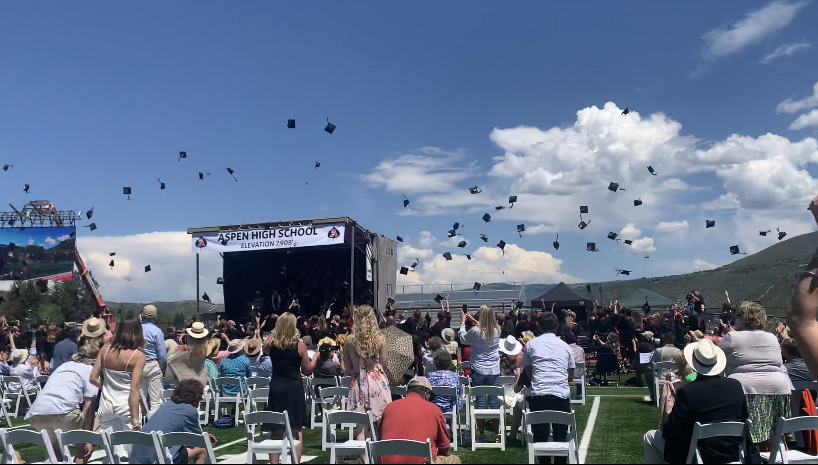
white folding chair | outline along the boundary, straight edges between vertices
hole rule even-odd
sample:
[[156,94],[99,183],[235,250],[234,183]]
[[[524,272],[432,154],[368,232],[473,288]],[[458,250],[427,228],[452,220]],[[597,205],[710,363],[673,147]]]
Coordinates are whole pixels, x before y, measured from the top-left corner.
[[576,363],[576,366],[574,370],[574,385],[576,386],[578,393],[577,397],[570,400],[571,404],[575,404],[586,405],[586,393],[587,389],[586,382],[586,378],[585,363]]
[[250,378],[246,378],[245,383],[248,390],[259,388],[264,388],[269,386],[270,380],[269,378],[257,377],[252,377]]
[[154,434],[145,432],[129,431],[112,432],[105,429],[102,434],[107,440],[113,459],[113,463],[117,465],[123,464],[122,458],[129,458],[130,452],[125,450],[125,446],[140,445],[152,448],[156,454],[158,464],[165,464],[164,455]]
[[392,395],[397,396],[404,398],[406,397],[407,393],[407,386],[401,385],[399,386],[392,386],[390,387],[390,391]]
[[737,422],[714,423],[710,424],[703,424],[695,422],[686,463],[689,464],[703,464],[703,462],[698,445],[700,440],[718,437],[736,437],[740,438],[741,442],[739,449],[739,461],[735,463],[745,464],[745,446],[744,442],[745,436],[745,430],[748,426],[747,423]]
[[450,422],[452,437],[451,445],[454,451],[458,451],[458,437],[461,433],[458,427],[459,414],[457,390],[456,388],[445,386],[433,386],[432,389],[435,397],[448,397],[452,399],[452,411],[448,413],[443,412],[444,419]]
[[211,443],[209,439],[209,434],[204,432],[200,434],[185,432],[175,432],[173,433],[160,433],[156,434],[161,454],[165,459],[165,464],[173,464],[173,457],[170,453],[169,448],[177,446],[192,448],[202,448],[206,450],[205,463],[216,464],[217,460]]
[[367,438],[371,440],[377,440],[377,435],[372,416],[364,413],[343,411],[332,411],[326,413],[327,419],[327,424],[330,435],[330,464],[336,464],[339,453],[342,455],[359,455],[364,456],[364,463],[368,462],[368,454],[365,440],[361,441],[351,439],[345,442],[339,442],[337,437],[336,428],[339,426],[354,425],[363,427],[367,433]]
[[162,395],[163,401],[167,401],[170,400],[175,390],[176,389],[165,389],[162,391]]
[[433,464],[434,462],[432,455],[430,440],[428,439],[424,442],[414,441],[410,440],[394,439],[395,440],[373,441],[367,441],[369,464],[378,464],[380,457],[390,455],[403,455],[427,459],[429,464]]
[[[244,405],[241,381],[238,377],[220,377],[215,379],[216,390],[215,395],[215,403],[216,419],[221,418],[221,408],[226,404],[233,404],[235,408],[234,415],[234,420],[237,425],[239,422],[239,407]],[[223,391],[224,386],[236,386],[237,390],[236,394],[225,394]]]
[[[329,432],[327,426],[327,414],[331,412],[344,411],[346,407],[346,403],[349,395],[349,388],[339,387],[334,387],[324,388],[318,387],[318,397],[322,411],[322,420],[321,424],[322,432],[322,451],[326,451],[328,446]],[[353,440],[353,430],[350,428],[349,439]],[[348,425],[342,425],[342,428],[346,428]]]
[[341,376],[343,377],[338,377],[337,384],[338,386],[345,387],[349,388],[352,380],[352,376]]
[[[570,464],[579,464],[579,451],[577,439],[577,435],[575,415],[573,412],[569,413],[553,411],[542,411],[530,412],[526,411],[524,414],[525,418],[525,434],[527,438],[527,443],[529,464],[535,464],[535,457],[543,456],[554,457],[567,457]],[[533,435],[533,425],[542,425],[540,424],[563,425],[568,426],[568,433],[567,442],[535,442]]]
[[247,412],[254,412],[259,411],[258,406],[259,403],[263,403],[266,407],[269,397],[269,388],[260,388],[249,391],[247,398]]
[[9,412],[12,406],[12,400],[6,396],[6,388],[0,376],[0,410],[8,428],[12,426],[11,416]]
[[499,376],[497,379],[497,385],[501,386],[505,386],[507,385],[512,386],[515,384],[516,380],[516,376]]
[[654,393],[656,405],[658,408],[660,404],[661,390],[665,383],[664,373],[672,370],[676,367],[674,362],[655,362],[653,366],[653,373]]
[[302,375],[302,382],[304,390],[305,396],[305,402],[310,401],[312,397],[311,386],[311,378]]
[[[14,408],[13,412],[9,412],[13,418],[17,418],[19,415],[19,411],[20,403],[25,399],[28,407],[31,408],[31,401],[28,394],[24,388],[20,377],[16,376],[4,376],[1,381],[3,385],[4,396],[3,401],[8,399],[14,402]],[[19,387],[16,391],[12,391],[9,387],[11,383],[15,383]]]
[[41,375],[36,377],[36,382],[38,393],[38,394],[42,392],[42,389],[48,381],[49,377],[48,375]]
[[[323,387],[337,387],[337,378],[311,378],[309,382],[310,398],[310,413],[311,417],[310,424],[310,429],[315,429],[316,425],[317,406],[320,406],[321,403],[317,395],[317,390]],[[323,428],[323,414],[319,421],[319,426]]]
[[788,419],[779,418],[774,435],[770,452],[761,452],[762,459],[768,463],[799,464],[813,464],[818,463],[818,458],[797,450],[787,450],[787,448],[784,435],[790,434],[801,431],[818,430],[818,417],[807,416]]
[[471,381],[469,377],[463,376],[459,376],[462,392],[464,404],[462,421],[461,419],[458,420],[459,428],[462,430],[471,430],[470,421],[470,414],[471,408],[469,404],[468,397],[470,385]]
[[466,368],[467,369],[470,369],[470,362],[468,361],[462,361],[459,368],[461,369],[460,373],[465,373]]
[[14,449],[15,445],[28,444],[45,447],[47,455],[47,461],[50,463],[57,463],[50,439],[44,430],[39,432],[28,430],[16,430],[12,431],[2,428],[0,431],[0,443],[3,449],[2,464],[16,464],[18,463]]
[[[256,463],[256,454],[280,454],[282,463],[298,463],[298,459],[295,452],[296,445],[300,442],[293,439],[292,431],[287,412],[280,413],[263,411],[263,412],[244,413],[244,418],[247,441],[247,452],[246,463]],[[279,440],[267,439],[257,442],[255,439],[255,426],[263,424],[269,424],[283,426],[285,430],[283,438]]]
[[73,464],[73,457],[68,446],[73,446],[84,447],[87,443],[101,450],[107,463],[114,463],[113,454],[103,434],[95,432],[83,430],[64,431],[59,430],[55,430],[55,435],[59,445],[63,461],[60,463],[67,464]]
[[[471,386],[469,392],[468,398],[470,403],[474,402],[478,397],[489,396],[495,396],[499,398],[499,409],[494,409],[488,408],[480,409],[476,408],[475,404],[470,405],[471,415],[470,419],[471,431],[472,451],[476,451],[477,448],[499,448],[505,452],[505,418],[506,414],[505,409],[505,404],[503,400],[504,390],[501,386]],[[498,432],[500,439],[500,443],[478,443],[476,440],[476,429],[477,420],[484,420],[487,419],[496,419],[499,421]]]

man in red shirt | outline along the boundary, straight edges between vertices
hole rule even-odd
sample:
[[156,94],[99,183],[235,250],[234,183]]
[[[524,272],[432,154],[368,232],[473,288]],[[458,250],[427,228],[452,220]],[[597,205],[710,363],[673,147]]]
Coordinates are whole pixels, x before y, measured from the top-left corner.
[[[403,439],[424,442],[429,439],[431,443],[432,456],[435,464],[461,464],[460,459],[451,454],[451,447],[445,420],[439,407],[433,403],[434,397],[431,385],[426,377],[415,377],[407,384],[407,395],[404,399],[391,402],[386,408],[383,414],[380,430],[380,440]],[[385,456],[381,458],[381,463],[398,464],[414,464],[427,463],[428,459],[405,456]]]

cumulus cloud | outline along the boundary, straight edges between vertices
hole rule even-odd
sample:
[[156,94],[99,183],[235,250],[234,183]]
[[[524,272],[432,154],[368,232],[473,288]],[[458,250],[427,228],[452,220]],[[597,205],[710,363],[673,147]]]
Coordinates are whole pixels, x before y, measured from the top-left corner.
[[813,127],[818,128],[818,108],[809,112],[801,115],[790,125],[789,130],[799,130],[804,129],[809,127]]
[[70,237],[70,235],[66,234],[67,235],[59,236],[57,239],[57,241],[62,242],[69,239]]
[[427,248],[431,247],[436,243],[437,239],[428,231],[421,231],[419,238],[417,242],[419,246],[423,248]]
[[44,239],[44,243],[49,245],[53,245],[56,244],[57,241],[54,239],[50,237],[47,237]]
[[535,226],[527,227],[525,232],[522,234],[527,235],[547,234],[558,233],[560,229],[550,225],[539,224]]
[[805,51],[811,48],[811,44],[804,40],[802,40],[794,43],[781,45],[761,59],[760,64],[767,64],[777,58],[787,56],[792,56],[802,51]]
[[686,220],[682,220],[684,221],[659,222],[654,229],[655,232],[660,233],[675,233],[685,231],[689,229],[689,224]]
[[813,93],[811,95],[799,100],[794,100],[789,98],[781,102],[777,107],[777,112],[782,113],[796,113],[800,111],[815,107],[818,107],[818,83],[817,81],[813,88]]
[[398,256],[399,264],[410,264],[417,259],[421,261],[428,259],[434,256],[434,252],[432,249],[424,248],[419,249],[409,245],[401,245],[398,249]]
[[445,151],[441,149],[432,147],[425,147],[420,149],[415,153],[402,155],[382,161],[368,173],[361,176],[361,179],[373,187],[381,187],[391,192],[412,194],[410,193],[446,192],[452,189],[452,184],[464,179],[470,174],[470,165],[464,161],[464,156],[462,152],[454,151]]
[[654,244],[654,240],[649,237],[644,237],[633,241],[632,245],[626,247],[627,253],[631,255],[640,255],[644,254],[651,253],[657,250]]
[[635,227],[634,223],[629,223],[620,231],[619,235],[623,240],[628,239],[632,240],[641,237],[642,233],[642,230]]
[[750,12],[743,18],[729,25],[715,29],[706,33],[703,37],[705,43],[702,54],[705,59],[714,60],[737,53],[751,46],[759,43],[766,38],[787,27],[795,18],[799,11],[807,5],[806,1],[791,3],[780,1],[775,1],[758,10]]
[[698,271],[702,271],[714,269],[718,267],[718,265],[713,264],[701,259],[696,258],[692,262],[692,266],[693,270]]
[[31,246],[35,245],[35,239],[31,237],[29,237],[28,241],[28,245]]

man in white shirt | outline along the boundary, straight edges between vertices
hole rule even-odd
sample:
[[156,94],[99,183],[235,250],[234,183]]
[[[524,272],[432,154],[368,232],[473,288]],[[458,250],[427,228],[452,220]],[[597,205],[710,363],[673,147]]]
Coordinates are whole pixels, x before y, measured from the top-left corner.
[[[528,400],[531,412],[546,410],[571,413],[569,385],[573,382],[575,363],[571,348],[556,336],[559,325],[559,320],[555,313],[542,313],[539,319],[539,326],[543,330],[543,334],[527,343],[524,354],[524,364],[526,373],[531,380],[531,396]],[[548,442],[551,424],[531,425],[535,442]],[[553,425],[553,442],[567,442],[567,425]],[[567,458],[554,457],[554,464],[567,464]],[[550,459],[541,459],[540,463],[550,463]]]
[[[54,431],[58,429],[63,431],[80,430],[93,430],[96,409],[95,402],[99,389],[90,383],[90,375],[100,348],[95,344],[82,346],[70,361],[62,364],[50,376],[48,381],[34,402],[25,418],[30,421],[32,428],[37,431],[46,430],[58,459],[62,456]],[[78,449],[77,458],[80,458],[92,449],[88,446]],[[83,406],[82,412],[79,406]]]

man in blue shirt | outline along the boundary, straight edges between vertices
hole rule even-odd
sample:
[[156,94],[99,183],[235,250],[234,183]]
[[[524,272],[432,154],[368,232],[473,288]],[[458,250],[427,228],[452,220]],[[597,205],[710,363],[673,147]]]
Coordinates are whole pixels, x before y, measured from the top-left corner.
[[[204,386],[197,380],[189,379],[181,381],[175,389],[170,401],[166,402],[159,408],[142,428],[142,432],[150,433],[154,431],[159,431],[163,433],[186,432],[201,435],[202,431],[199,423],[198,406],[203,396]],[[208,451],[203,448],[187,448],[179,446],[175,446],[168,449],[173,459],[174,464],[186,464],[190,461],[197,463],[203,463]],[[153,464],[158,463],[155,451],[153,447],[138,445],[132,445],[129,463]],[[210,436],[211,445],[215,442],[215,438]]]
[[146,305],[141,314],[143,334],[146,344],[144,351],[146,358],[140,389],[150,404],[149,411],[149,417],[155,413],[161,404],[163,386],[162,377],[163,369],[167,362],[166,348],[164,342],[164,333],[155,324],[158,314],[155,305]]
[[[252,376],[252,368],[249,360],[244,354],[244,340],[237,339],[230,341],[228,349],[229,356],[221,361],[219,365],[219,377],[235,377],[241,379],[241,387],[243,391],[246,387],[243,378],[248,378]],[[222,385],[222,392],[227,395],[236,395],[239,391],[238,385]]]

